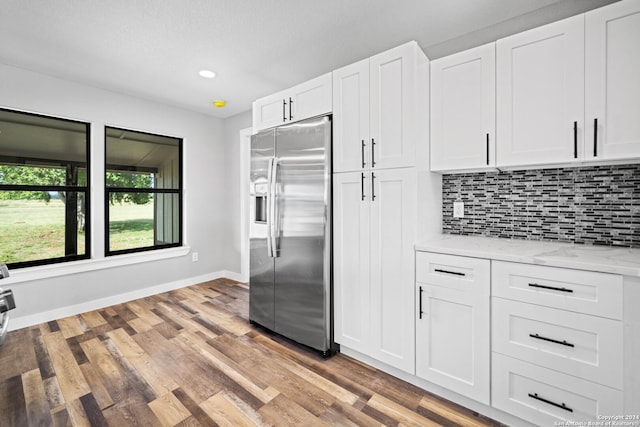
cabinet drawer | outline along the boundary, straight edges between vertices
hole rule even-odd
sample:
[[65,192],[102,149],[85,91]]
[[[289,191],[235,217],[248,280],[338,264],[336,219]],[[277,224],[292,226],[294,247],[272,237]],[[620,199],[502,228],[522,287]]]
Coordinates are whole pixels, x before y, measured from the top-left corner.
[[622,365],[623,327],[622,322],[613,320],[497,298],[492,298],[492,347],[494,351],[552,369],[593,381],[622,390]]
[[623,413],[622,392],[611,388],[505,356],[493,352],[492,361],[492,406],[538,425],[554,425],[554,422],[571,421],[595,421],[598,415],[611,415]]
[[416,252],[416,278],[417,282],[438,286],[443,286],[464,291],[473,291],[485,295],[490,294],[490,260],[475,258],[440,254],[428,252]]
[[495,261],[492,264],[492,295],[505,298],[561,309],[621,320],[622,316],[622,276],[613,274],[601,273],[570,269],[506,262]]

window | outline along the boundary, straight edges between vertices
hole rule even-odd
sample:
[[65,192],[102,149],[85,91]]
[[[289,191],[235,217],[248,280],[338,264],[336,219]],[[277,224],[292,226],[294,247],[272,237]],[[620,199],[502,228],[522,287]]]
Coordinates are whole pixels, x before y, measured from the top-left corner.
[[88,258],[90,245],[89,226],[89,143],[90,125],[86,123],[9,110],[0,109],[0,263],[5,262],[11,267],[18,268]]
[[122,129],[107,127],[105,131],[106,164],[105,191],[106,229],[105,250],[107,255],[135,252],[182,245],[182,139]]

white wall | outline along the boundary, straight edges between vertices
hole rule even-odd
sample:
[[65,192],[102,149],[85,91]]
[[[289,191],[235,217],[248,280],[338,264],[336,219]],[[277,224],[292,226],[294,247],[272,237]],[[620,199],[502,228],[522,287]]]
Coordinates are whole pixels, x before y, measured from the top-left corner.
[[[153,293],[159,289],[183,286],[207,279],[230,274],[225,270],[240,271],[236,232],[237,210],[233,192],[228,192],[228,165],[237,164],[237,129],[248,126],[244,116],[231,120],[226,128],[219,119],[156,103],[0,64],[0,107],[91,122],[91,155],[93,159],[91,175],[92,219],[92,260],[11,271],[12,277],[2,280],[1,287],[14,289],[17,307],[12,313],[11,329],[104,305]],[[184,243],[199,253],[199,262],[193,262],[185,249],[169,259],[138,262],[141,256],[125,255],[104,261],[104,124],[184,138]],[[236,182],[235,174],[231,173],[232,182]],[[225,156],[225,145],[231,150]],[[235,139],[227,135],[236,132]],[[101,266],[110,268],[93,269]]]
[[225,183],[227,191],[227,196],[225,206],[228,210],[230,215],[230,224],[227,230],[227,241],[231,243],[225,249],[225,261],[228,270],[239,273],[241,272],[241,217],[240,207],[241,203],[240,198],[241,193],[240,182],[240,130],[251,127],[252,123],[252,112],[250,110],[226,119],[224,125],[224,133],[226,178]]

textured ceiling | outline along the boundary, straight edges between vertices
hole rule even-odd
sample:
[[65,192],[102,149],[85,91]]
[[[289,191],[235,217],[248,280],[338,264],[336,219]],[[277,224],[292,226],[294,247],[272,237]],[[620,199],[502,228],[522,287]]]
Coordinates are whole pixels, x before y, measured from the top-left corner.
[[[416,40],[432,59],[606,4],[616,0],[215,0],[0,0],[0,62],[79,82],[176,106],[222,118],[249,110],[254,99],[275,92],[410,40]],[[199,77],[198,70],[213,69],[218,75],[213,81]],[[227,100],[227,107],[219,110],[212,106],[213,99]]]

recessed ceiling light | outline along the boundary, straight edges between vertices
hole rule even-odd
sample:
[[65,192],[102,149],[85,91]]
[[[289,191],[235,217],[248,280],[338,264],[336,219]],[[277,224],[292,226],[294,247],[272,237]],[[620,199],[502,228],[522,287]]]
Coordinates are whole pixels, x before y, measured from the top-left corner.
[[215,107],[221,108],[225,106],[226,105],[226,101],[222,100],[216,100],[212,102]]
[[208,70],[202,70],[198,72],[201,77],[210,78],[214,78],[216,75],[216,73],[212,71]]

